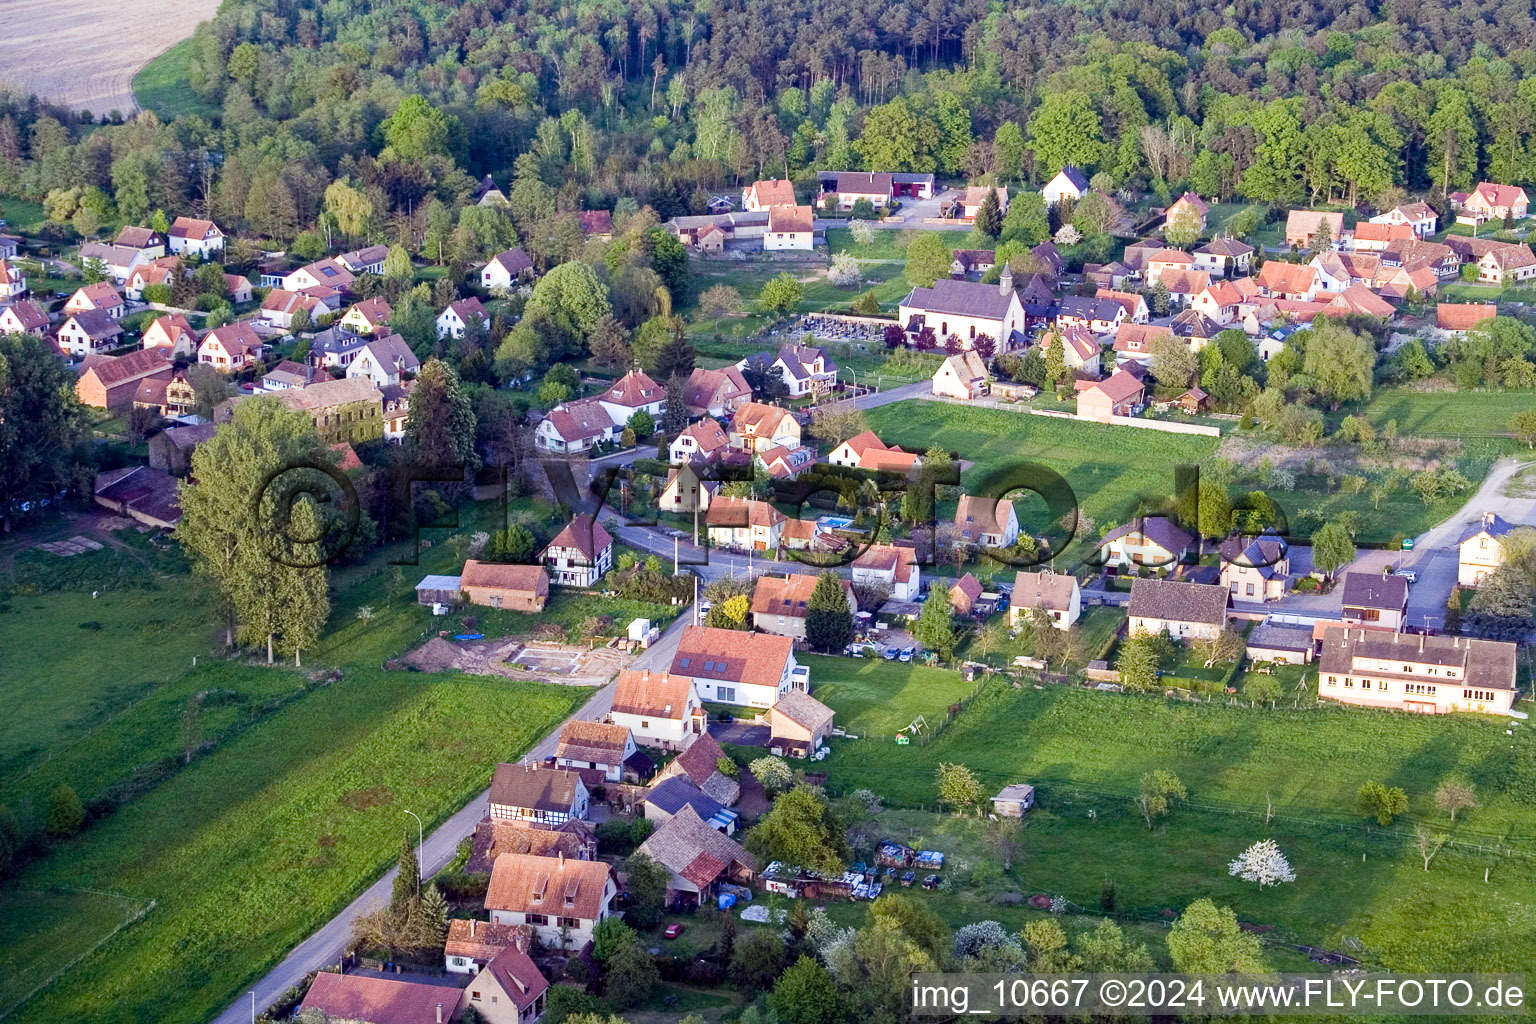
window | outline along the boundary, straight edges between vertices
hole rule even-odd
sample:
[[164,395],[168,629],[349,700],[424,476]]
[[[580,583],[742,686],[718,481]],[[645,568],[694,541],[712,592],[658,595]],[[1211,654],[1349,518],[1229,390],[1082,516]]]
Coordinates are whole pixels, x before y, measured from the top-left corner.
[[1337,679],[1336,675],[1329,675],[1327,679],[1327,684],[1330,686],[1337,686]]
[[471,990],[471,1001],[481,1001],[481,994],[479,991],[475,991]]
[[717,699],[726,702],[735,702],[736,696],[734,687],[722,686],[717,686],[716,691]]
[[547,916],[540,914],[530,913],[525,915],[525,920],[527,924],[534,925],[545,925],[549,922]]
[[570,917],[560,917],[559,924],[563,927],[575,929],[580,927],[581,923],[578,918]]
[[649,728],[649,724],[648,720],[641,720],[640,725],[642,729]]
[[1255,592],[1255,585],[1252,583],[1248,583],[1246,586],[1246,596],[1253,596]]

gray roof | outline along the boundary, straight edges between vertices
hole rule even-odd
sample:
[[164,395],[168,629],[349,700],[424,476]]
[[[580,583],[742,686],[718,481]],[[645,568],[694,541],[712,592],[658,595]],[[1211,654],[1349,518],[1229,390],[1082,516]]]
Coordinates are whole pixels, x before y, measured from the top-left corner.
[[1123,313],[1124,306],[1112,300],[1080,296],[1068,296],[1060,299],[1058,315],[1074,317],[1087,320],[1096,320],[1113,321]]
[[707,821],[723,810],[725,806],[683,776],[671,776],[655,785],[646,795],[645,801],[670,814],[675,814],[684,807],[691,807],[703,820]]
[[428,574],[416,585],[415,590],[449,590],[456,591],[460,589],[460,576],[454,575],[448,575]]
[[1225,624],[1228,599],[1228,590],[1221,586],[1139,578],[1133,582],[1128,614],[1139,617],[1220,625]]
[[310,353],[338,354],[361,349],[370,343],[372,339],[363,337],[338,325],[334,325],[314,336],[310,344]]
[[920,308],[929,314],[944,314],[1001,320],[1007,313],[1013,293],[1001,291],[998,285],[939,278],[931,289],[915,287],[903,304]]
[[1275,565],[1287,557],[1288,545],[1284,539],[1274,535],[1256,537],[1243,546],[1243,536],[1235,535],[1223,542],[1220,551],[1221,561],[1259,569],[1266,579],[1278,575]]
[[[1373,659],[1394,665],[1415,664],[1462,667],[1464,679],[1440,681],[1473,686],[1510,690],[1515,688],[1516,645],[1512,643],[1422,634],[1402,634],[1342,626],[1326,629],[1323,639],[1319,670],[1339,674],[1351,672],[1355,657]],[[1385,671],[1373,668],[1370,674],[1401,678],[1425,679],[1422,674]]]
[[1371,573],[1351,572],[1345,574],[1341,602],[1344,607],[1353,607],[1400,611],[1405,608],[1408,598],[1408,583],[1405,578],[1396,576],[1384,576]]
[[1077,168],[1071,164],[1067,164],[1061,169],[1060,173],[1068,178],[1079,191],[1086,191],[1089,187],[1089,182],[1086,176]]
[[1247,646],[1249,650],[1274,650],[1298,652],[1305,652],[1313,645],[1311,630],[1304,627],[1265,623],[1254,628],[1248,637]]
[[1194,543],[1195,538],[1165,517],[1148,517],[1143,519],[1139,519],[1110,531],[1100,542],[1100,547],[1122,538],[1134,532],[1142,534],[1146,539],[1158,545],[1176,556]]
[[1491,537],[1501,537],[1510,533],[1516,527],[1496,514],[1489,513],[1485,517],[1470,525],[1464,530],[1458,541],[1458,545],[1486,531]]

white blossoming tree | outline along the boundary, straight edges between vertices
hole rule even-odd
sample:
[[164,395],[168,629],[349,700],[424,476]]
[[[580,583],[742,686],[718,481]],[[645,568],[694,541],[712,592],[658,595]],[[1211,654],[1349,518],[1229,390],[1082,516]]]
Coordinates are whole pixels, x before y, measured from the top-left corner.
[[1266,839],[1255,843],[1229,864],[1229,874],[1247,881],[1257,882],[1261,888],[1286,882],[1294,882],[1296,876],[1287,859],[1274,840]]

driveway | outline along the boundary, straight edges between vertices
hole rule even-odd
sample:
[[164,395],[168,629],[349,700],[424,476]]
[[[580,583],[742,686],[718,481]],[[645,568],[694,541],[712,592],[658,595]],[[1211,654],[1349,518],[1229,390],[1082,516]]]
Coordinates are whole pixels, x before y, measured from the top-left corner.
[[728,743],[740,746],[767,747],[771,737],[771,731],[768,726],[755,725],[737,721],[729,722],[712,722],[709,727],[709,732],[712,737],[722,744]]
[[[305,975],[326,965],[338,962],[349,943],[353,921],[388,902],[397,868],[392,867],[340,913],[292,950],[279,964],[253,986],[258,1008],[265,1008],[302,981]],[[424,838],[422,859],[424,876],[431,877],[447,865],[456,854],[459,841],[473,833],[474,826],[488,813],[488,788]],[[632,668],[664,671],[669,668],[685,626],[693,621],[687,613],[677,619],[661,637],[632,663]],[[594,691],[588,702],[567,720],[601,721],[611,708],[616,682],[610,682]],[[215,1019],[214,1024],[243,1024],[250,1019],[250,994],[244,994]],[[559,732],[557,728],[526,753],[524,761],[541,761],[554,755]]]

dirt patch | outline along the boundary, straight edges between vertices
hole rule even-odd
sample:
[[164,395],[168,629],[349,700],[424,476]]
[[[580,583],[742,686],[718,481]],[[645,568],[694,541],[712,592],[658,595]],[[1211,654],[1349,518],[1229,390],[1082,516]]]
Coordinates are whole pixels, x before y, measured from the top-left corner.
[[342,795],[339,800],[342,805],[352,810],[362,810],[389,803],[393,798],[392,790],[387,786],[379,785],[364,789],[354,790]]
[[69,557],[89,551],[103,550],[104,545],[82,535],[77,535],[66,540],[54,541],[35,545],[36,549],[61,557]]
[[0,65],[6,78],[40,97],[74,110],[88,109],[99,115],[115,109],[128,116],[138,109],[132,91],[132,76],[153,58],[192,33],[198,23],[215,15],[220,0],[142,0],[134,4],[109,3],[104,0],[11,0],[5,5],[6,31],[0,34]]
[[487,640],[455,641],[442,637],[435,637],[398,660],[401,665],[423,672],[458,671],[473,674],[528,679],[579,686],[600,686],[633,660],[632,656],[611,648],[599,647],[590,650],[584,646],[540,641],[526,641],[518,637],[505,637]]

